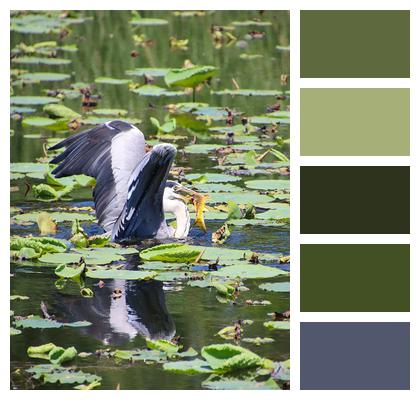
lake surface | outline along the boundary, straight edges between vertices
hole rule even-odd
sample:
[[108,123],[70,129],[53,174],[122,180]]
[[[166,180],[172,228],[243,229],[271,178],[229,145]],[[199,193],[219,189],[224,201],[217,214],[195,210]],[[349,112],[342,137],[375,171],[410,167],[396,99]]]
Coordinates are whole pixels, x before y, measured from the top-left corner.
[[[74,346],[78,352],[94,353],[98,350],[133,349],[145,348],[145,337],[171,339],[178,335],[184,350],[193,347],[199,354],[202,347],[215,343],[236,342],[223,339],[216,334],[219,330],[240,320],[253,320],[252,324],[244,327],[243,337],[271,337],[274,342],[258,346],[238,340],[237,344],[274,361],[289,360],[289,330],[268,330],[263,323],[271,319],[267,314],[289,310],[289,294],[261,290],[258,285],[265,282],[289,281],[289,275],[267,279],[245,279],[244,284],[249,290],[240,293],[235,301],[219,302],[215,288],[190,287],[185,281],[107,281],[104,288],[99,289],[95,280],[87,280],[96,295],[92,298],[82,298],[77,285],[69,283],[63,291],[55,287],[54,265],[31,261],[11,262],[11,295],[29,296],[29,300],[15,300],[10,303],[15,316],[40,315],[40,302],[46,303],[49,313],[61,321],[89,320],[93,325],[84,328],[22,329],[22,333],[11,337],[11,387],[15,389],[68,389],[76,385],[44,384],[31,378],[22,371],[43,361],[29,358],[26,351],[28,347],[51,342],[63,347]],[[220,69],[220,73],[211,80],[211,90],[235,89],[236,83],[241,89],[274,90],[284,91],[282,96],[236,96],[212,94],[207,85],[196,92],[196,101],[219,107],[233,109],[248,117],[266,114],[268,107],[279,102],[280,110],[288,111],[288,83],[282,85],[280,76],[289,74],[289,52],[275,47],[289,47],[289,12],[272,12],[232,11],[208,13],[201,16],[179,16],[169,12],[141,12],[142,17],[166,19],[166,25],[132,27],[130,12],[84,12],[88,19],[82,23],[70,25],[68,34],[61,44],[77,44],[78,52],[59,52],[58,56],[71,60],[69,65],[24,65],[12,64],[12,68],[36,72],[59,72],[71,75],[64,81],[17,84],[13,87],[14,96],[43,95],[48,91],[69,87],[71,83],[80,82],[92,83],[100,76],[124,79],[143,84],[145,77],[129,76],[124,72],[141,67],[181,68],[187,59],[195,64],[212,65]],[[102,377],[100,389],[197,389],[201,389],[206,374],[189,375],[166,372],[159,363],[117,361],[109,357],[76,358],[72,365]],[[98,109],[127,109],[126,117],[142,120],[136,124],[151,144],[156,143],[156,129],[150,121],[150,116],[162,122],[168,113],[167,104],[192,101],[192,94],[173,97],[140,96],[130,91],[127,85],[98,84],[94,85],[94,93],[100,95]],[[189,112],[177,117],[177,128],[172,134],[186,137],[182,140],[169,140],[179,148],[175,165],[185,168],[186,173],[224,172],[214,168],[220,163],[220,156],[211,151],[203,153],[185,153],[182,148],[193,143],[227,144],[224,132],[209,131],[209,127],[226,126],[225,120],[198,119]],[[221,248],[252,250],[257,253],[289,254],[289,225],[268,219],[267,224],[234,227],[230,236]],[[11,124],[11,163],[34,162],[44,157],[44,145],[52,143],[52,138],[63,138],[72,133],[22,125],[22,121],[14,115]],[[11,181],[11,205],[15,208],[12,215],[40,210],[52,211],[77,207],[93,207],[91,189],[84,188],[71,193],[72,201],[42,202],[35,199],[30,186],[41,182],[30,177]],[[271,133],[262,128],[264,124],[253,124],[259,128],[252,135],[261,143],[267,142],[268,146],[254,149],[259,154],[274,146],[288,157],[289,124],[278,124],[275,132]],[[230,44],[215,45],[210,31],[213,25],[226,26],[235,21],[246,21],[255,18],[269,22],[268,26],[236,26],[232,33],[238,39]],[[211,234],[223,224],[223,220],[206,218],[207,233],[192,227],[189,244],[212,246]],[[11,48],[22,42],[27,44],[57,39],[58,33],[32,34],[11,32]],[[246,180],[265,179],[287,180],[288,176],[276,170],[256,175],[240,175],[241,180],[232,183],[244,190]],[[37,224],[19,225],[12,221],[11,235],[39,235]],[[64,99],[63,104],[86,117],[89,113],[81,107],[81,96]],[[189,40],[187,50],[171,50],[168,39],[172,36]],[[69,239],[71,235],[71,222],[59,223],[56,237]],[[132,34],[143,34],[154,43],[151,47],[135,46]],[[125,268],[136,269],[140,262],[138,254],[126,256]],[[103,233],[97,224],[83,222],[82,226],[89,235]],[[111,298],[113,288],[123,288],[124,295],[117,307]],[[290,265],[272,261],[266,264],[288,271]],[[245,302],[249,300],[267,300],[270,305],[250,305]],[[152,84],[164,87],[164,79],[157,77]],[[34,115],[43,115],[41,106],[30,106],[37,110]],[[235,117],[235,124],[241,124],[241,117]],[[138,57],[132,57],[132,50],[138,51]],[[241,54],[258,55],[262,57],[246,57]],[[278,161],[268,156],[267,162]],[[238,379],[249,379],[241,374]],[[281,136],[284,142],[274,140]]]

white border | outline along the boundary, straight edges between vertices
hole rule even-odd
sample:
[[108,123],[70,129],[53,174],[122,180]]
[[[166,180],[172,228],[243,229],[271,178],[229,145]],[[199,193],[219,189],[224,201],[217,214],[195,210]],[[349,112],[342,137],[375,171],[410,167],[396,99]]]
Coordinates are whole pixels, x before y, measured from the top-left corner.
[[[2,3],[1,14],[1,43],[9,43],[9,9],[117,9],[170,9],[268,9],[291,10],[291,138],[292,199],[291,212],[291,251],[294,267],[291,276],[291,305],[293,313],[291,323],[292,390],[287,392],[265,391],[263,395],[268,399],[282,396],[294,399],[308,398],[315,399],[352,399],[356,396],[368,399],[378,396],[382,399],[410,398],[419,396],[419,344],[419,291],[416,284],[419,280],[420,250],[414,244],[419,242],[419,167],[419,126],[417,114],[419,109],[419,50],[420,24],[418,0],[345,0],[338,2],[334,0],[259,0],[258,5],[254,2],[215,0],[208,2],[185,0],[179,2],[156,0],[152,2],[126,1],[113,2],[105,0],[73,1],[15,0]],[[310,313],[299,313],[299,243],[331,243],[334,237],[317,238],[312,235],[299,235],[299,165],[411,165],[411,235],[392,238],[384,235],[357,236],[357,241],[344,235],[338,236],[338,242],[351,243],[411,243],[411,312],[401,314],[411,321],[411,391],[356,391],[299,391],[299,322],[305,320],[327,321],[331,318],[349,320],[354,317],[344,313]],[[322,162],[299,156],[299,87],[411,87],[411,157],[389,160],[365,157],[347,157],[341,160],[323,157]],[[299,52],[299,13],[300,9],[411,9],[411,79],[300,79]],[[2,333],[3,359],[1,366],[1,388],[8,391],[7,397],[20,399],[26,397],[27,393],[23,391],[9,392],[9,385],[9,332],[9,286],[7,268],[9,261],[8,235],[9,229],[9,194],[5,193],[1,200],[2,212],[1,216],[2,230],[1,252],[3,259],[3,277],[0,281],[2,306],[4,321]],[[198,395],[204,399],[217,397],[222,398],[237,396],[248,398],[259,396],[258,392],[242,392],[173,391],[169,393],[158,391],[125,391],[123,396],[152,398],[169,395],[176,399],[194,398]],[[9,93],[6,84],[9,79],[9,60],[4,56],[0,61],[2,80],[5,84],[2,93],[2,121],[9,121],[8,107]],[[3,187],[7,189],[9,182],[9,145],[0,148],[3,165],[1,176]],[[101,391],[79,392],[73,391],[71,396],[108,399],[119,395],[113,391]],[[29,396],[42,399],[67,396],[64,391],[32,391]],[[397,314],[380,313],[381,320],[387,321],[400,318]],[[363,317],[359,315],[354,320],[360,321]],[[7,135],[7,124],[2,135]],[[366,317],[374,318],[369,312]]]

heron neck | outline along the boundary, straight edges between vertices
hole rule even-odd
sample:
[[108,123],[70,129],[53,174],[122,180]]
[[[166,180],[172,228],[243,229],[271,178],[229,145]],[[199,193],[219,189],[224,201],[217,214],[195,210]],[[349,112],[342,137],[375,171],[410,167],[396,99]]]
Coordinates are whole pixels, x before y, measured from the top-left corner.
[[176,206],[173,210],[173,214],[175,215],[176,219],[176,227],[174,235],[175,238],[184,238],[188,235],[190,227],[190,215],[187,207],[182,201],[178,201]]

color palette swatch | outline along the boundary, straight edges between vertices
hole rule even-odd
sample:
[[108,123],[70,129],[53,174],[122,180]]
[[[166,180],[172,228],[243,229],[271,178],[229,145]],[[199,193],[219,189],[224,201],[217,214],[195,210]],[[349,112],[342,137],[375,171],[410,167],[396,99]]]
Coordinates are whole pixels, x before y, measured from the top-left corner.
[[402,88],[338,88],[326,89],[301,89],[300,97],[301,113],[301,155],[306,156],[408,156],[410,151],[410,132],[409,128],[410,110],[410,89]]
[[301,221],[301,233],[308,234],[406,234],[410,233],[410,171],[408,166],[337,166],[331,167],[303,166],[300,173],[301,181],[300,197]]
[[[385,313],[410,313],[410,245],[400,240],[410,233],[410,91],[406,82],[397,88],[390,80],[377,78],[410,78],[410,10],[305,10],[300,13],[300,78],[313,78],[308,88],[300,87],[300,156],[310,156],[300,168],[300,233],[310,235],[300,247],[300,312],[323,313],[311,315],[312,322],[301,322],[301,389],[410,389],[410,318],[403,322],[391,322]],[[364,322],[327,322],[331,312],[342,313],[341,320],[350,314],[362,316]],[[329,243],[326,234],[343,240],[337,244]],[[330,78],[326,89],[316,84]],[[341,156],[340,165],[332,164],[337,158]],[[380,244],[384,235],[388,235],[386,242]],[[398,165],[393,160],[397,155],[399,159]],[[375,163],[381,155],[381,165]],[[366,164],[361,163],[361,157],[367,160]],[[353,78],[344,81],[336,78]]]
[[399,244],[302,244],[300,250],[300,297],[301,311],[309,312],[410,312],[410,245]]
[[300,38],[301,78],[410,78],[410,12],[405,10],[307,10],[301,11]]
[[301,339],[301,377],[301,389],[347,390],[351,389],[360,390],[364,389],[373,390],[405,390],[410,389],[410,323],[337,323],[301,323],[300,331]]

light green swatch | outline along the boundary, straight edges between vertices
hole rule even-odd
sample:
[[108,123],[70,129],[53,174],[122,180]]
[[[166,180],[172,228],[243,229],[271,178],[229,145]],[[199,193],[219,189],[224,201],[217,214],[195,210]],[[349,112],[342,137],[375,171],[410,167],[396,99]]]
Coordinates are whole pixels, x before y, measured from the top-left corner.
[[316,88],[306,88],[301,90],[300,102],[301,106],[301,156],[408,156],[410,151],[410,93],[408,88],[337,88],[332,89]]

